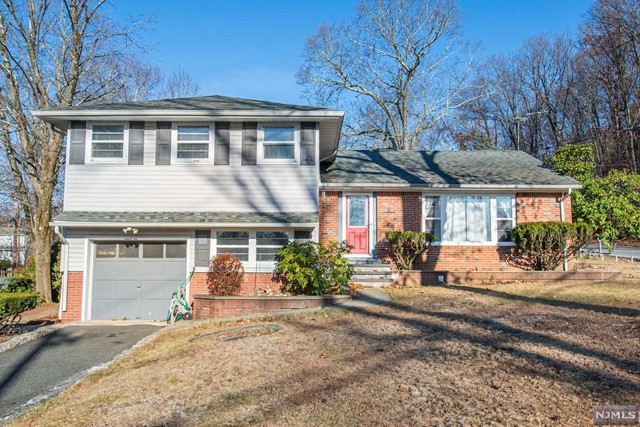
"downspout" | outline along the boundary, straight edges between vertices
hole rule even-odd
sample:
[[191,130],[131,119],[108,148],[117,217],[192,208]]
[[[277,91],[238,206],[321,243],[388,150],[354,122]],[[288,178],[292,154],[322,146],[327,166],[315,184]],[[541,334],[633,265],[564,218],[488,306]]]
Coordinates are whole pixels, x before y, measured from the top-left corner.
[[62,247],[60,267],[62,275],[62,280],[60,292],[60,301],[59,318],[62,318],[62,313],[67,311],[67,287],[68,253],[68,242],[61,232],[60,226],[54,226],[54,232],[60,239],[62,243]]
[[[560,210],[560,222],[566,222],[565,218],[565,214],[564,201],[571,196],[571,188],[569,188],[567,193],[563,193],[562,198],[558,199]],[[569,270],[568,266],[568,262],[566,242],[564,247],[563,266],[563,271],[568,272]]]

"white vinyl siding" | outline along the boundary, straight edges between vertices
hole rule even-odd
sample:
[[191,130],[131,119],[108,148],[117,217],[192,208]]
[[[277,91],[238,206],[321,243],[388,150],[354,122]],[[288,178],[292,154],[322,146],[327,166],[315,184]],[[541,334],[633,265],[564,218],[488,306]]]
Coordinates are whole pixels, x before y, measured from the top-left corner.
[[490,195],[425,195],[423,199],[423,230],[434,234],[438,237],[437,244],[511,244],[511,231],[515,225],[515,197],[511,195],[498,196]]
[[230,134],[230,165],[212,165],[213,154],[210,150],[209,163],[179,163],[163,166],[155,165],[155,122],[147,122],[145,126],[144,165],[104,164],[69,165],[66,171],[64,202],[65,210],[86,211],[196,211],[285,212],[318,212],[318,168],[314,166],[302,166],[294,164],[261,164],[249,167],[241,165],[242,123],[232,123]]

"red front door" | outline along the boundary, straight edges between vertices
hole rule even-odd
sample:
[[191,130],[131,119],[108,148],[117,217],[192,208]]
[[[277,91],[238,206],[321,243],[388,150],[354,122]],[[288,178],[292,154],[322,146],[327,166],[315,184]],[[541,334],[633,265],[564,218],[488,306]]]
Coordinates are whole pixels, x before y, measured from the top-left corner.
[[351,254],[369,254],[369,198],[366,196],[361,196],[347,196],[346,201],[346,239],[348,244],[353,246]]

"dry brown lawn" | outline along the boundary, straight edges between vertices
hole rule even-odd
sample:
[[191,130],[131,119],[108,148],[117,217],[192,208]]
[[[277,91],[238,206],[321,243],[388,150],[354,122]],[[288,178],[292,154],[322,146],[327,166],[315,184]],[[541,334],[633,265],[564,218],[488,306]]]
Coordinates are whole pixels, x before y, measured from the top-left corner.
[[[591,425],[592,406],[602,404],[640,404],[640,267],[630,266],[621,282],[598,284],[524,284],[484,286],[443,286],[391,291],[394,303],[385,307],[347,311],[328,311],[319,313],[223,324],[210,323],[162,334],[157,340],[80,382],[61,395],[19,419],[14,425],[27,426],[180,426],[259,425],[282,426],[402,426],[406,425],[499,426]],[[606,263],[595,262],[594,267],[609,268]]]

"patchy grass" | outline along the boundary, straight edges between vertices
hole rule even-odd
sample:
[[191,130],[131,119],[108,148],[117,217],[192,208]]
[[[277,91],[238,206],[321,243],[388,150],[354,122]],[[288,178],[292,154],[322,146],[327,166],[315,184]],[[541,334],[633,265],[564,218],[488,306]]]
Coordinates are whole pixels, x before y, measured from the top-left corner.
[[604,284],[521,284],[490,286],[442,286],[392,291],[393,304],[368,310],[335,311],[223,324],[211,323],[162,334],[157,340],[89,377],[61,395],[17,420],[13,425],[26,426],[144,425],[155,426],[282,425],[286,426],[403,425],[536,425],[591,425],[592,405],[637,403],[640,390],[640,301],[638,280]]

